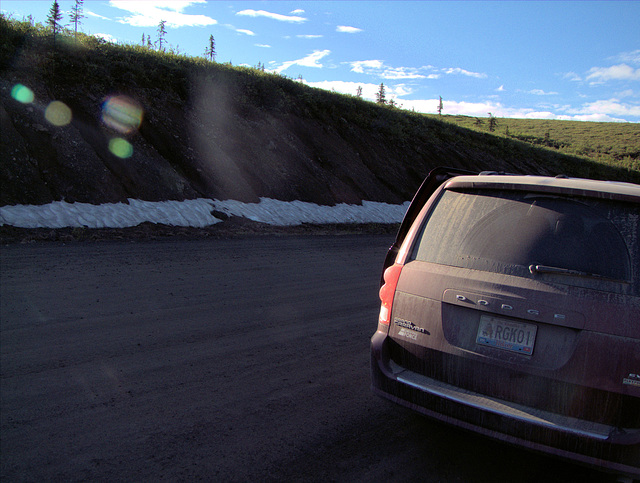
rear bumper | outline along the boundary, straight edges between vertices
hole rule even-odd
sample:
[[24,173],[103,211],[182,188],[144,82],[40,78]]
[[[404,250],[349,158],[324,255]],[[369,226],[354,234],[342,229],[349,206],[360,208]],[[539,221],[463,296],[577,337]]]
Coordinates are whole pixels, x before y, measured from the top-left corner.
[[371,366],[372,388],[374,393],[432,418],[503,441],[541,452],[558,456],[636,478],[640,477],[640,429],[626,430],[543,411],[474,393],[405,369],[391,361],[388,354],[386,333],[376,332],[371,341]]

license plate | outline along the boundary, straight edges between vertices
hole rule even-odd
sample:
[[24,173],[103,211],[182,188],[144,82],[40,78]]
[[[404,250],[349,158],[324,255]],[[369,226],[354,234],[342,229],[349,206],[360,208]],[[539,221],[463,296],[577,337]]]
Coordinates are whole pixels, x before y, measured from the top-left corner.
[[532,355],[537,331],[537,326],[533,324],[529,324],[521,323],[486,315],[482,315],[480,319],[479,329],[477,334],[476,343],[510,351],[526,355]]

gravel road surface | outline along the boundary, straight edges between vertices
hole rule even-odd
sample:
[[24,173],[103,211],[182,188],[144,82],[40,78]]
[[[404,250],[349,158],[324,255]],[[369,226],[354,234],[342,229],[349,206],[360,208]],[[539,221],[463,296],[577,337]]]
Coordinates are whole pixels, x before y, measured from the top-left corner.
[[387,235],[270,236],[224,239],[11,244],[1,249],[0,402],[0,481],[329,481],[520,482],[603,481],[604,474],[521,450],[441,425],[400,409],[369,393],[369,339],[375,328],[378,310],[377,287],[381,263],[392,238]]

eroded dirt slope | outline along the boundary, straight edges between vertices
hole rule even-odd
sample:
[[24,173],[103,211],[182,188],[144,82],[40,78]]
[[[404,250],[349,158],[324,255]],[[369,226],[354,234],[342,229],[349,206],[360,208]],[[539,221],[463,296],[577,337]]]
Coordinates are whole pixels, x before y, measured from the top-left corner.
[[[54,53],[45,39],[22,37],[2,24],[7,34],[0,48],[0,204],[41,204],[56,200],[98,203],[126,201],[129,197],[152,201],[202,197],[253,202],[262,197],[329,204],[367,200],[397,203],[409,200],[430,169],[443,165],[479,170],[495,170],[522,173],[554,174],[568,171],[555,154],[460,128],[402,110],[381,106],[353,97],[313,89],[290,79],[252,69],[209,63],[202,64],[186,58],[172,59],[103,43],[88,49],[62,43]],[[69,110],[70,121],[57,127],[44,116],[53,101],[59,101]],[[133,149],[127,156],[116,156],[108,146],[117,138],[125,139]],[[33,102],[18,101],[11,92],[21,84],[33,92]],[[111,117],[125,125],[123,130],[109,120],[105,105],[116,98],[117,102]],[[126,118],[139,107],[138,123]],[[618,174],[610,172],[606,176],[614,180]]]

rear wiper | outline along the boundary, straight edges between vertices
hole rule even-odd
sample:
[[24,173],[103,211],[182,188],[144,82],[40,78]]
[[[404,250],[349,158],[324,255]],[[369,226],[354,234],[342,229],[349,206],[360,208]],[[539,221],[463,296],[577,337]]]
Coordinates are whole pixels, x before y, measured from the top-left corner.
[[593,278],[604,280],[608,280],[621,282],[623,280],[620,280],[592,273],[582,271],[543,265],[535,265],[533,264],[529,266],[529,271],[533,274],[540,273],[544,273],[558,275],[562,275]]

